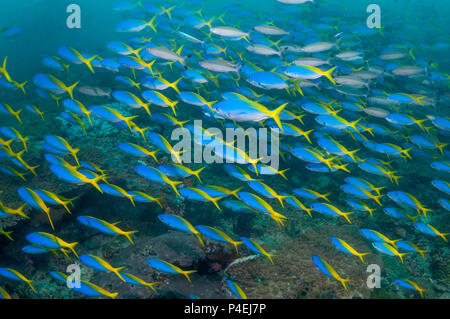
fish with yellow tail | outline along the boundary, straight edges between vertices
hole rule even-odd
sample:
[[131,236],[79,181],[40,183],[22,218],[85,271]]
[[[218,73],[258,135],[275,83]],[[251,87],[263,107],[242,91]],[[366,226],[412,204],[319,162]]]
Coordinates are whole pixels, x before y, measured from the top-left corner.
[[0,276],[13,280],[18,281],[22,281],[28,284],[32,290],[36,293],[36,291],[32,284],[34,282],[33,281],[28,279],[23,275],[16,270],[15,270],[11,268],[0,268]]
[[347,292],[348,292],[347,283],[353,281],[349,279],[344,279],[340,277],[338,273],[324,260],[318,256],[313,254],[312,259],[314,263],[318,268],[318,269],[326,275],[330,277],[335,279],[341,283]]
[[170,227],[184,232],[188,232],[192,233],[197,237],[200,242],[202,246],[205,246],[202,238],[202,235],[193,225],[183,218],[179,216],[171,214],[161,214],[157,216],[159,220]]
[[427,290],[420,288],[417,283],[414,282],[410,280],[395,280],[395,284],[398,285],[398,286],[406,289],[418,291],[422,299],[423,297],[424,299],[423,292],[427,291]]
[[195,270],[185,271],[174,265],[162,260],[156,259],[147,259],[147,261],[151,267],[165,273],[174,274],[181,274],[185,276],[189,282],[190,284],[191,282],[191,278],[190,280],[189,274],[194,273],[197,271]]
[[56,236],[48,233],[42,232],[36,232],[30,234],[25,237],[27,241],[34,245],[51,250],[67,248],[71,250],[78,259],[78,256],[74,248],[79,242],[68,243]]
[[137,233],[139,231],[124,231],[116,226],[119,222],[113,223],[109,223],[103,220],[94,217],[88,216],[80,216],[76,218],[80,223],[84,225],[95,229],[103,233],[113,235],[120,235],[125,236],[134,246],[134,243],[130,235]]
[[278,256],[278,255],[271,254],[269,253],[257,243],[253,240],[245,237],[241,237],[241,239],[247,248],[256,253],[259,255],[263,255],[267,257],[270,261],[273,265],[274,264],[272,258]]
[[126,282],[125,280],[120,273],[120,271],[124,269],[126,267],[121,267],[115,268],[112,266],[106,261],[97,256],[91,255],[81,255],[79,258],[82,263],[87,266],[96,270],[97,270],[105,272],[111,272],[117,275],[122,281]]
[[342,251],[348,254],[354,255],[360,258],[361,262],[364,263],[363,255],[364,256],[369,254],[371,253],[360,253],[356,251],[356,250],[343,240],[339,238],[335,237],[330,237],[330,239],[335,247],[341,251]]

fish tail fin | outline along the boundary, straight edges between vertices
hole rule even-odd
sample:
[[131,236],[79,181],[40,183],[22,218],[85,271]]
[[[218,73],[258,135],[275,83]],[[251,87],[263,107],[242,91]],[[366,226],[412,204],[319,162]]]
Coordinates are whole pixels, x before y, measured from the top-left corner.
[[196,270],[192,270],[190,271],[183,271],[182,274],[186,277],[189,282],[190,284],[191,282],[191,278],[190,280],[189,274],[191,274],[197,272]]
[[212,105],[218,102],[219,101],[211,101],[209,102],[205,101],[205,104],[208,106],[212,113],[214,113],[213,108],[212,110]]
[[305,208],[307,207],[303,208],[303,211],[304,209],[311,218],[312,218],[312,213],[311,215],[312,208]]
[[177,84],[183,79],[181,76],[180,78],[172,83],[167,84],[170,85],[168,86],[174,89],[177,93],[180,93],[179,88],[178,90]]
[[380,191],[385,188],[386,188],[386,186],[382,186],[382,187],[373,188],[373,189],[379,196],[381,194]]
[[227,12],[223,12],[223,13],[219,15],[217,19],[223,23],[224,24],[226,24],[224,20],[223,19],[223,18],[226,13]]
[[126,281],[122,276],[120,273],[120,271],[126,268],[127,267],[119,267],[117,268],[113,268],[112,270],[122,281],[126,282]]
[[74,248],[77,244],[78,246],[78,242],[76,242],[68,244],[68,248],[72,251],[77,258],[79,258],[79,257]]
[[170,103],[170,106],[175,116],[177,116],[176,110],[175,106],[180,102],[178,101],[172,101],[174,102]]
[[18,208],[17,211],[17,215],[21,216],[27,219],[30,219],[30,217],[26,215],[23,211],[23,210],[27,205],[28,204],[24,204]]
[[6,70],[7,58],[7,56],[6,56],[3,61],[2,67],[0,67],[0,73],[5,74]]
[[288,180],[286,176],[285,177],[285,173],[290,169],[289,168],[282,170],[277,173],[282,176],[285,180]]
[[422,208],[421,210],[424,215],[425,219],[429,220],[428,219],[427,214],[428,212],[432,212],[434,210],[430,209],[427,208],[423,207],[422,207]]
[[226,197],[226,195],[224,196],[222,196],[214,198],[210,197],[212,198],[210,199],[219,211],[223,211],[222,210],[218,204],[217,202],[221,199],[224,199],[222,198]]
[[380,201],[380,199],[385,195],[380,195],[382,194],[373,196],[373,198],[379,206],[383,206],[382,205]]
[[198,182],[202,183],[202,181],[199,175],[206,167],[207,166],[203,167],[198,170],[193,172],[193,175],[197,177],[196,178],[200,181]]
[[444,156],[444,152],[443,149],[450,144],[447,143],[438,143],[434,145],[439,149],[439,150],[442,156],[443,154]]
[[156,293],[157,293],[157,290],[153,287],[157,284],[159,284],[159,282],[156,282],[152,283],[148,283],[144,285],[150,288]]
[[361,120],[361,118],[354,121],[355,122],[350,122],[349,125],[351,127],[358,133],[359,133],[359,131],[357,127],[356,126]]
[[20,88],[21,90],[24,94],[25,95],[27,95],[26,91],[24,87],[28,82],[29,81],[26,81],[22,83],[14,83],[16,87]]
[[399,239],[395,240],[392,240],[388,242],[392,245],[392,246],[397,247],[396,244],[397,242],[402,240],[403,239]]
[[83,59],[83,61],[89,69],[92,72],[90,73],[95,73],[95,72],[91,64],[92,61],[98,57],[98,55],[93,55],[93,56],[87,59]]
[[409,49],[408,54],[409,52],[410,57],[414,60],[416,60],[416,58],[414,54],[413,53],[412,49],[413,48]]
[[0,67],[0,73],[3,74],[4,74],[5,78],[9,81],[7,82],[11,82],[11,78],[6,69],[7,60],[7,56],[6,56],[3,61],[3,65],[4,66]]
[[134,207],[135,207],[135,203],[133,199],[135,197],[139,195],[135,194],[137,195],[133,195],[127,194],[127,198],[129,199],[133,206]]
[[280,115],[281,113],[284,109],[289,103],[285,103],[274,110],[270,112],[270,115],[276,123],[281,130],[282,132],[283,130],[282,124],[281,122]]
[[233,241],[232,243],[235,248],[237,255],[239,255],[238,250],[238,246],[244,243],[242,242],[244,241]]
[[172,6],[172,7],[165,9],[167,8],[161,7],[161,8],[168,16],[170,21],[171,19],[172,21],[171,11],[177,6]]
[[209,20],[210,21],[204,21],[203,19],[203,21],[211,30],[212,25],[211,27],[213,21],[214,21],[216,17],[214,17]]
[[404,262],[403,257],[411,253],[408,252],[406,253],[399,253],[398,256],[400,259],[402,264],[404,264]]
[[205,247],[205,244],[204,243],[202,234],[200,232],[196,232],[194,233],[197,238],[199,241],[202,247]]
[[33,175],[37,176],[37,173],[34,171],[41,165],[37,165],[35,166],[27,166],[27,169],[31,171]]
[[279,201],[282,207],[284,208],[283,199],[289,198],[292,196],[288,195],[286,196],[282,195],[278,195],[280,196],[277,196],[277,198]]
[[194,10],[195,14],[196,13],[201,17],[203,17],[202,12],[203,8],[198,9],[200,10]]
[[355,157],[354,154],[355,154],[359,151],[361,150],[359,149],[355,149],[357,150],[350,151],[346,154],[349,156],[350,156],[355,163],[357,162]]
[[140,54],[139,56],[140,51],[144,48],[142,46],[141,48],[133,49],[135,50],[131,49],[130,52],[131,52],[138,58],[140,58]]
[[271,254],[267,253],[266,255],[269,259],[272,264],[274,264],[273,259],[272,261],[272,257],[276,257],[280,255]]
[[155,27],[154,23],[156,16],[152,16],[154,17],[148,22],[145,24],[148,25],[156,34],[157,32],[157,31]]
[[419,288],[416,290],[418,290],[420,294],[422,299],[424,298],[423,293],[424,292],[429,291],[427,289],[423,289]]
[[35,293],[37,293],[37,292],[32,284],[33,282],[33,280],[27,280],[26,282]]
[[13,232],[12,231],[8,232],[5,231],[0,234],[4,234],[9,240],[14,241],[12,237],[10,236]]
[[358,256],[364,265],[364,262],[365,264],[363,257],[364,256],[371,254],[369,252],[367,253],[359,253]]
[[400,152],[405,154],[407,158],[412,159],[411,155],[409,153],[410,150],[411,152],[412,148],[408,148],[410,149],[405,149]]
[[322,73],[323,75],[329,79],[332,83],[334,86],[336,83],[334,79],[333,79],[331,75],[332,75],[333,71],[338,67],[336,66],[334,67],[329,70]]
[[145,110],[149,116],[151,116],[151,112],[149,106],[152,104],[150,103],[143,103],[142,106]]
[[311,130],[304,132],[303,131],[303,135],[307,140],[310,144],[312,144],[311,140],[309,136],[314,130],[315,129],[311,129]]
[[446,236],[450,235],[450,233],[439,233],[439,235],[445,242],[449,242],[448,241],[446,237]]
[[179,181],[172,181],[169,183],[170,185],[177,195],[181,197],[180,192],[179,194],[177,187],[176,189],[176,185],[183,183]]
[[426,259],[425,254],[426,253],[432,252],[428,250],[422,250],[418,249],[417,251],[421,256],[424,260]]
[[391,175],[392,179],[394,179],[396,185],[398,186],[399,185],[398,180],[399,179],[403,177],[401,176],[397,176],[393,174]]
[[346,284],[349,282],[353,281],[349,279],[341,279],[339,280],[347,292],[348,292],[348,289]]
[[67,87],[66,88],[66,92],[69,93],[70,96],[72,100],[73,98],[73,92],[74,88],[78,85],[79,81],[76,82],[76,83],[71,86]]
[[330,202],[330,199],[329,201],[328,196],[329,196],[333,193],[331,192],[324,194],[320,196],[318,196],[328,202]]
[[21,113],[23,109],[20,109],[16,111],[12,111],[12,110],[11,108],[11,113],[19,122],[20,123],[22,124],[23,123],[20,117],[20,113]]
[[113,299],[116,299],[119,293],[116,292],[114,293],[109,294],[109,297]]
[[351,171],[347,168],[349,164],[347,163],[348,164],[337,165],[336,168],[342,170],[343,170],[348,173],[351,173]]
[[184,44],[180,46],[176,52],[177,55],[181,56],[181,53],[184,47]]
[[348,216],[354,213],[355,212],[346,212],[342,213],[342,215],[348,222],[349,223],[351,224],[351,222]]
[[25,138],[22,138],[21,140],[23,144],[25,151],[28,152],[27,143],[25,143],[31,139],[28,137]]
[[240,200],[237,194],[237,193],[241,191],[244,187],[238,187],[240,188],[235,189],[237,190],[231,191],[231,195],[232,195],[238,199],[239,200]]

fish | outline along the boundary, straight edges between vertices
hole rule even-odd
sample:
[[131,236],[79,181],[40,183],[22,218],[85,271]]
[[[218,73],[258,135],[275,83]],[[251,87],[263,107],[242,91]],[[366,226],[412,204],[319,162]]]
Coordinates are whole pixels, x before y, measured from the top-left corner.
[[145,157],[149,156],[152,157],[158,164],[158,158],[157,160],[156,154],[159,150],[152,151],[148,150],[141,146],[133,143],[120,143],[118,146],[122,151],[130,155],[140,157]]
[[73,99],[73,92],[74,88],[78,85],[79,81],[70,86],[66,86],[65,84],[55,77],[53,75],[40,73],[34,76],[33,81],[36,86],[52,93],[59,94],[64,92],[68,93],[71,99]]
[[237,195],[239,198],[241,200],[251,208],[257,211],[259,211],[269,216],[281,227],[283,223],[287,218],[281,214],[280,214],[273,209],[271,205],[258,196],[251,193],[245,192],[238,192]]
[[154,268],[162,272],[163,272],[171,274],[181,274],[185,276],[189,282],[190,284],[191,282],[191,278],[190,280],[189,274],[191,274],[197,272],[196,270],[185,271],[174,265],[162,260],[156,259],[147,259],[146,261],[149,263],[150,267]]
[[226,282],[229,288],[234,294],[238,299],[248,299],[246,295],[242,289],[235,283],[230,280],[227,280]]
[[370,254],[371,253],[359,253],[347,243],[341,239],[336,237],[330,237],[330,239],[334,246],[336,246],[336,248],[348,254],[354,255],[360,258],[361,261],[364,265],[364,261],[363,256]]
[[[87,281],[81,280],[80,283],[80,287],[73,285],[72,289],[78,292],[89,296],[102,297],[106,296],[112,299],[116,299],[118,295],[118,293],[117,292],[113,293],[109,292],[102,288],[94,284]],[[68,281],[68,277],[66,274],[59,272],[50,272],[50,275],[57,280],[66,284],[66,286]]]
[[103,233],[114,235],[120,235],[125,236],[134,246],[134,243],[130,235],[137,233],[139,231],[124,231],[116,226],[119,222],[115,223],[109,223],[105,221],[94,217],[88,216],[80,216],[76,219],[82,224],[95,229]]
[[407,253],[401,253],[395,248],[389,244],[385,242],[373,242],[372,245],[375,249],[385,254],[392,256],[398,256],[400,259],[402,264],[404,263],[403,258],[403,256],[405,256],[409,254],[409,252]]
[[163,173],[155,168],[144,165],[138,165],[133,168],[136,170],[137,174],[149,180],[154,182],[167,184],[172,187],[172,188],[177,195],[181,197],[181,196],[176,186],[182,183],[182,182],[172,180]]
[[325,215],[338,216],[343,216],[347,221],[347,222],[351,224],[351,222],[348,216],[348,215],[353,214],[355,213],[353,212],[342,212],[341,210],[334,206],[330,204],[326,203],[319,203],[317,202],[310,205],[312,210],[320,213]]
[[232,238],[222,231],[218,229],[209,226],[201,225],[196,225],[195,228],[196,229],[203,235],[209,238],[222,242],[226,242],[231,244],[235,247],[236,251],[236,254],[240,254],[238,252],[238,245],[245,243],[242,241],[234,241]]
[[421,288],[414,282],[410,280],[395,280],[395,284],[399,286],[399,287],[406,288],[406,289],[418,291],[420,294],[421,298],[424,298],[423,293],[424,292],[428,290],[426,290]]
[[154,286],[160,283],[158,282],[149,283],[131,274],[127,273],[121,273],[122,277],[124,278],[127,283],[129,283],[140,286],[145,286],[151,288],[156,294],[157,292]]
[[126,281],[119,272],[125,268],[126,267],[121,267],[115,268],[113,267],[106,261],[97,256],[91,255],[81,255],[79,258],[82,263],[87,266],[96,270],[102,271],[105,272],[112,272],[118,276],[122,281],[126,282]]
[[[51,29],[52,15],[39,28],[36,21],[0,25],[0,41],[13,50],[0,58],[0,220],[1,260],[32,263],[30,278],[62,286],[71,275],[46,267],[79,258],[93,269],[93,283],[104,275],[94,269],[112,272],[120,279],[103,288],[83,279],[75,290],[55,290],[53,298],[116,298],[127,284],[137,295],[156,293],[157,283],[132,270],[136,260],[129,258],[126,270],[109,265],[111,248],[118,259],[129,257],[133,244],[144,249],[155,276],[181,273],[190,281],[191,272],[225,290],[184,293],[181,286],[166,282],[167,289],[194,299],[227,296],[246,298],[240,277],[207,276],[229,265],[245,270],[248,261],[261,255],[282,266],[287,278],[292,275],[296,258],[303,254],[314,261],[303,264],[302,279],[311,286],[304,297],[312,297],[324,276],[309,272],[316,266],[326,275],[340,282],[351,295],[361,295],[359,282],[348,288],[342,267],[335,270],[324,260],[326,249],[349,260],[344,273],[357,272],[358,259],[364,264],[369,253],[399,257],[402,264],[407,253],[424,261],[422,272],[430,275],[416,285],[408,276],[388,276],[383,284],[392,298],[414,297],[394,286],[418,292],[423,298],[427,282],[440,276],[439,267],[426,261],[427,253],[445,260],[448,237],[445,214],[450,210],[449,194],[450,80],[446,53],[450,48],[442,22],[446,17],[440,5],[420,6],[420,12],[406,15],[384,15],[380,28],[374,11],[365,23],[352,2],[301,0],[284,0],[231,4],[196,0],[180,1],[142,1],[118,0],[101,10],[86,4],[82,10],[95,10],[109,18],[111,22],[90,30],[90,38],[80,33],[77,41],[65,36],[63,45],[56,43]],[[168,239],[194,235],[210,261],[206,262],[184,250],[192,266],[184,271],[184,263],[145,242],[163,232]],[[245,281],[246,290],[263,292],[262,298],[290,296],[279,280],[279,271],[273,271],[271,289],[260,289],[264,283]],[[326,241],[312,241],[299,252],[286,243],[313,230]],[[0,297],[35,298],[34,292],[8,284]],[[446,292],[430,288],[429,298],[441,298]],[[385,273],[396,273],[395,265],[388,261],[384,266]],[[383,12],[395,12],[398,4],[384,4]],[[105,254],[92,250],[91,235]],[[76,13],[68,21],[68,26],[78,28]],[[12,16],[17,6],[12,5],[2,11]],[[357,224],[359,231],[352,235],[349,223]],[[275,259],[268,247],[283,255]],[[172,247],[174,252],[183,249],[183,243]],[[313,212],[336,218],[317,218]],[[111,241],[120,244],[106,248]]]
[[170,227],[186,232],[190,232],[194,234],[198,239],[201,245],[204,246],[204,243],[202,237],[202,233],[199,231],[186,220],[183,218],[179,216],[171,214],[161,214],[157,216],[159,220],[164,223]]
[[414,225],[417,230],[423,233],[433,236],[438,236],[442,238],[445,242],[448,242],[447,238],[446,238],[450,233],[442,233],[437,230],[434,226],[420,222],[415,222]]
[[24,187],[20,187],[17,192],[20,197],[29,205],[33,208],[42,212],[46,214],[53,230],[54,230],[54,227],[53,222],[50,215],[50,209],[45,203],[38,195],[35,191],[29,188]]
[[348,292],[347,283],[353,281],[349,279],[344,279],[340,277],[338,273],[324,260],[320,257],[316,255],[312,255],[312,259],[317,268],[326,275],[331,278],[333,278],[340,282],[343,286],[346,291]]
[[253,240],[249,238],[245,237],[241,237],[242,242],[244,243],[247,248],[256,253],[260,255],[264,255],[265,256],[270,260],[271,264],[274,264],[272,258],[278,256],[278,255],[271,254],[269,253],[257,243]]
[[36,232],[30,234],[26,236],[26,240],[34,245],[45,248],[50,249],[61,249],[66,248],[72,251],[74,255],[78,258],[78,255],[75,250],[74,247],[79,244],[78,242],[68,243],[56,236],[48,233],[42,232]]
[[10,295],[8,294],[6,290],[4,290],[1,286],[0,288],[0,299],[12,299]]
[[22,281],[28,284],[31,289],[36,293],[37,293],[33,285],[32,286],[33,280],[26,279],[26,277],[16,270],[11,268],[2,267],[1,269],[0,267],[0,276],[16,281]]
[[393,247],[397,247],[396,244],[396,242],[400,241],[402,239],[392,240],[390,239],[384,235],[374,230],[363,228],[361,228],[360,231],[363,236],[372,241],[377,242],[384,242],[389,244],[393,246]]

